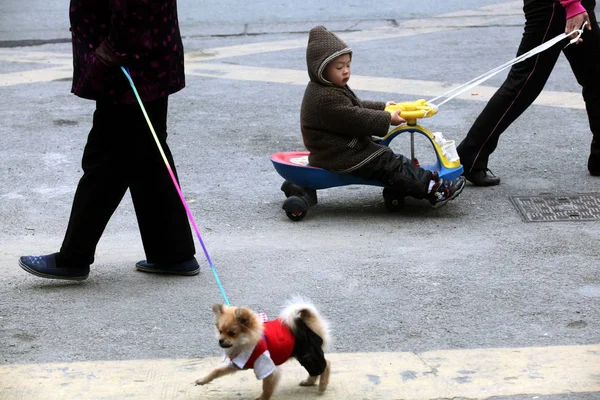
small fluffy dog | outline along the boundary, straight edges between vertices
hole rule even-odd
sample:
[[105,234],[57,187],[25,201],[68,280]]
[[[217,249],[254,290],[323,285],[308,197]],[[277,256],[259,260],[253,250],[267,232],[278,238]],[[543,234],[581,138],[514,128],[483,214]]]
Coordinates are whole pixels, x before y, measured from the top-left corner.
[[221,348],[225,351],[227,358],[226,364],[215,369],[205,376],[194,381],[198,385],[204,385],[219,377],[245,369],[253,369],[257,379],[263,380],[263,390],[259,400],[269,400],[277,386],[281,373],[277,366],[282,364],[291,358],[295,358],[309,373],[308,378],[300,382],[300,386],[314,386],[318,380],[318,389],[320,393],[325,391],[329,382],[331,363],[325,359],[323,350],[329,341],[328,324],[321,316],[313,304],[300,298],[293,298],[283,309],[278,319],[264,322],[257,313],[246,307],[237,307],[214,304],[212,309],[216,316],[217,337]]

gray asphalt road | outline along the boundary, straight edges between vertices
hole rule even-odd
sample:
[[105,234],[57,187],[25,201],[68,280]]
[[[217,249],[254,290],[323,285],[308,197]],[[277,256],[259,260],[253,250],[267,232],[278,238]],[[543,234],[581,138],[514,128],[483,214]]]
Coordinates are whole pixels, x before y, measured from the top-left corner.
[[[246,2],[231,0],[217,2],[204,0],[180,0],[178,3],[182,32],[185,36],[271,32],[296,30],[306,22],[317,23],[353,23],[375,21],[392,23],[393,21],[420,18],[496,4],[496,0],[466,1],[429,1],[418,4],[406,0],[391,2],[366,2],[361,0],[345,1],[326,1],[311,0],[298,2],[284,1],[260,1]],[[22,2],[15,0],[3,0],[0,6],[0,41],[47,40],[70,38],[67,6],[64,1],[52,0],[30,0],[25,8]]]
[[[339,27],[342,38],[356,30],[367,38],[379,29],[401,29],[394,26],[419,18],[427,19],[428,27],[455,24],[458,28],[423,34],[416,28],[410,36],[396,39],[354,41],[354,75],[406,80],[460,84],[514,57],[522,31],[522,17],[516,8],[483,15],[476,8],[503,3],[498,1],[437,1],[415,6],[403,1],[394,4],[338,1],[297,3],[180,1],[180,10],[188,60],[188,87],[170,99],[170,141],[185,194],[230,300],[274,315],[292,293],[307,296],[319,306],[334,326],[332,352],[423,351],[438,349],[494,348],[594,344],[600,338],[600,275],[598,271],[600,228],[598,221],[525,223],[511,201],[511,196],[568,195],[599,192],[600,181],[588,175],[585,165],[591,136],[582,103],[564,105],[580,91],[565,59],[561,58],[545,90],[556,105],[535,104],[503,135],[489,167],[503,179],[500,187],[468,188],[449,206],[432,211],[424,202],[410,201],[403,213],[386,212],[379,187],[348,186],[319,192],[319,203],[300,224],[289,221],[282,210],[281,177],[274,171],[268,156],[274,152],[303,150],[299,129],[299,111],[304,85],[255,77],[256,70],[290,70],[305,71],[303,46],[253,53],[243,51],[253,43],[269,46],[280,41],[306,40],[306,31],[316,22]],[[0,224],[0,364],[216,356],[210,305],[222,299],[198,244],[202,273],[192,278],[148,275],[134,271],[133,264],[144,257],[130,200],[126,198],[112,219],[100,243],[89,280],[78,284],[37,279],[18,268],[17,256],[58,251],[67,221],[74,190],[81,173],[80,160],[94,104],[71,95],[68,77],[29,84],[0,84]],[[16,62],[6,57],[38,52],[69,57],[68,42],[14,48],[15,41],[65,39],[68,26],[64,3],[34,1],[25,11],[17,1],[3,0],[0,13],[0,76],[44,68],[43,64]],[[470,98],[453,100],[423,125],[459,142],[485,104],[475,89]],[[425,89],[419,94],[361,88],[357,92],[363,99],[412,100],[437,95]],[[202,73],[193,73],[205,56],[237,45],[232,56],[207,60]],[[484,84],[493,88],[503,82],[503,73]],[[466,16],[447,16],[452,11],[465,11]],[[239,35],[253,29],[262,35]],[[427,144],[419,143],[419,151],[427,152]],[[234,66],[233,76],[223,77]]]

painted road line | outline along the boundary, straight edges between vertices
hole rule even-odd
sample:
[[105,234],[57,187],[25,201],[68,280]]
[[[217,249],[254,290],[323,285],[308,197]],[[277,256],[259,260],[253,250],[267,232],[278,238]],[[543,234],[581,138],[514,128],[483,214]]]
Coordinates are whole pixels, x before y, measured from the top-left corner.
[[19,63],[46,64],[50,66],[55,65],[59,65],[72,66],[73,63],[72,58],[73,57],[71,52],[58,52],[36,51],[30,51],[18,49],[0,49],[0,61],[4,62]]
[[[186,67],[186,75],[223,79],[300,85],[305,86],[309,80],[306,71],[289,69],[256,67],[230,64],[187,62]],[[444,82],[408,79],[377,77],[358,75],[352,75],[352,89],[372,92],[391,93],[396,96],[407,96],[431,98],[445,92],[458,85],[449,86]],[[56,67],[0,74],[0,86],[9,86],[45,82],[62,79],[68,79],[72,77],[72,66],[57,66]],[[561,108],[584,109],[585,105],[581,93],[550,91],[544,90],[533,104]],[[479,86],[469,93],[465,93],[457,97],[462,100],[479,101],[488,101],[498,88],[489,86]],[[396,101],[409,101],[415,98],[395,98]]]
[[516,1],[513,1],[481,7],[481,8],[466,10],[451,12],[440,15],[447,18],[463,18],[476,15],[480,16],[501,15],[508,16],[512,15],[513,16],[517,15],[523,17],[523,2],[520,0]]
[[72,78],[72,66],[57,66],[59,67],[47,68],[0,74],[0,86],[10,86],[52,81],[54,80]]
[[[308,75],[306,71],[288,69],[256,67],[230,64],[206,63],[197,63],[191,62],[186,65],[186,74],[190,76],[199,76],[224,79],[278,83],[283,84],[304,85],[308,84]],[[458,85],[448,86],[445,82],[365,76],[353,74],[351,80],[350,86],[355,90],[386,93],[431,98],[445,92]],[[564,108],[585,109],[585,104],[580,93],[551,91],[543,91],[533,104],[545,106]],[[488,101],[498,88],[489,86],[478,86],[470,92],[457,96],[458,99],[478,101]],[[395,101],[408,101],[415,100],[414,98],[396,98]]]
[[[376,40],[382,41],[426,34],[460,28],[478,26],[483,27],[498,24],[517,15],[523,18],[522,7],[522,2],[517,1],[494,5],[473,10],[443,14],[428,19],[415,19],[401,22],[398,26],[393,28],[386,27],[350,32],[338,32],[341,38],[351,44]],[[306,47],[307,36],[301,38],[239,45],[207,49],[197,52],[186,53],[186,59],[192,61],[207,61],[218,59],[244,56],[302,48]]]
[[[330,388],[320,399],[326,400],[407,399],[417,400],[447,398],[485,399],[496,396],[527,395],[552,395],[578,393],[600,393],[600,344],[575,346],[452,350],[440,350],[421,353],[356,353],[327,355],[333,364]],[[228,399],[251,398],[260,392],[260,383],[256,381],[252,372],[244,371],[222,378],[202,387],[193,385],[193,381],[221,363],[219,358],[203,359],[149,360],[83,362],[54,364],[0,365],[0,399],[121,399],[125,398],[152,399]],[[298,383],[305,378],[305,371],[295,361],[283,365],[283,375],[276,399],[315,399],[316,388],[299,387]]]
[[[199,52],[189,52],[186,56],[186,60],[197,61],[208,61],[218,59],[238,57],[280,51],[297,49],[306,47],[307,43],[307,36],[300,39],[294,39],[246,44],[206,49]],[[388,40],[448,30],[448,28],[422,28],[418,29],[386,28],[388,29],[357,31],[358,32],[341,33],[340,37],[349,43],[363,42],[374,40]]]
[[[186,64],[186,75],[225,79],[299,85],[305,86],[309,80],[306,71],[280,68],[268,68],[219,63],[208,63],[189,60]],[[459,85],[448,86],[446,82],[353,75],[351,85],[353,89],[372,92],[391,93],[397,95],[431,98],[446,92],[451,88]],[[0,74],[0,86],[9,86],[45,82],[62,79],[68,79],[72,77],[72,65],[64,63],[61,57],[53,57],[47,54],[46,57],[56,60],[58,65],[50,68],[45,68]],[[584,109],[585,105],[580,93],[551,91],[546,90],[541,93],[534,103],[538,105],[563,108]],[[469,93],[464,93],[456,98],[465,100],[488,101],[498,88],[489,86],[479,86]],[[24,52],[11,55],[16,60],[40,60],[35,52]],[[396,98],[395,101],[409,101],[415,98]]]

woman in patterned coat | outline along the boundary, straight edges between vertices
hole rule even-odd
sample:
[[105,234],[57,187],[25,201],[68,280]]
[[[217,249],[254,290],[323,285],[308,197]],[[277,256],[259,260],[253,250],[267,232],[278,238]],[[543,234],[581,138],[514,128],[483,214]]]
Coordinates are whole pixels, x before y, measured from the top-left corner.
[[186,214],[144,117],[121,67],[127,68],[135,84],[167,158],[176,175],[175,166],[167,142],[167,118],[168,96],[185,87],[183,47],[179,30],[176,0],[71,0],[70,11],[74,69],[72,91],[76,96],[96,101],[93,123],[82,158],[83,175],[77,188],[67,229],[60,252],[41,256],[26,256],[19,259],[20,266],[28,272],[41,277],[55,279],[80,280],[86,279],[94,259],[96,246],[110,218],[128,189],[131,194],[147,259],[137,263],[136,268],[140,271],[194,275],[199,272],[193,239]]

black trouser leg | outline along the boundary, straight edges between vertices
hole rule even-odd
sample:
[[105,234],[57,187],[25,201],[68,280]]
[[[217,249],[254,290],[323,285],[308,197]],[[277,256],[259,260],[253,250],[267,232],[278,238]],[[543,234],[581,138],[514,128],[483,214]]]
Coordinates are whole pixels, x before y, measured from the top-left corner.
[[[174,263],[184,261],[193,257],[195,253],[194,243],[187,214],[154,140],[145,121],[137,120],[141,124],[135,130],[133,147],[138,150],[132,160],[130,190],[140,230],[147,261],[153,263]],[[145,106],[149,115],[153,115],[152,123],[164,153],[176,178],[177,174],[175,164],[169,147],[166,142],[167,136],[167,98],[162,101],[156,101]]]
[[600,170],[600,31],[594,10],[596,2],[592,1],[583,1],[582,3],[587,10],[589,15],[592,29],[591,31],[585,30],[582,36],[583,42],[576,45],[571,45],[563,51],[568,60],[578,82],[582,87],[582,92],[585,103],[591,131],[593,135],[590,156],[591,162],[595,161],[596,170]]
[[[533,102],[541,92],[559,56],[566,40],[549,49],[511,67],[508,77],[487,104],[457,149],[466,173],[474,169],[487,168],[489,156],[495,150],[500,136],[512,122],[522,114]],[[526,0],[524,8],[526,20],[523,36],[517,54],[519,56],[564,32],[565,24],[565,9],[557,2],[533,0]]]
[[[167,172],[142,113],[138,105],[116,105],[98,101],[93,121],[93,127],[89,134],[82,161],[84,174],[79,183],[75,196],[67,230],[60,253],[60,263],[66,265],[92,264],[96,246],[110,218],[118,206],[126,190],[130,187],[144,245],[148,258],[154,257],[160,261],[166,260],[175,262],[193,257],[195,251],[187,217]],[[167,97],[144,105],[172,165],[172,158],[166,142]],[[162,164],[162,171],[157,167]]]
[[356,171],[352,172],[352,174],[364,179],[379,181],[398,192],[407,196],[411,196],[420,199],[426,197],[429,184],[432,176],[431,172],[422,168],[415,166],[410,160],[403,156],[394,154],[392,151],[387,151],[368,164]]
[[80,180],[75,194],[68,226],[60,252],[60,264],[76,266],[83,264],[88,265],[93,263],[96,246],[110,218],[118,206],[128,187],[123,160],[124,149],[119,137],[122,130],[116,128],[117,123],[110,106],[98,102],[93,117],[93,125],[88,137],[82,159],[83,176]]

